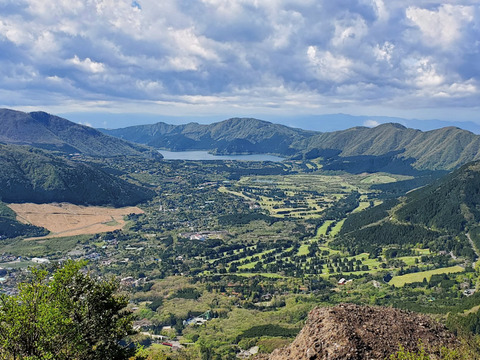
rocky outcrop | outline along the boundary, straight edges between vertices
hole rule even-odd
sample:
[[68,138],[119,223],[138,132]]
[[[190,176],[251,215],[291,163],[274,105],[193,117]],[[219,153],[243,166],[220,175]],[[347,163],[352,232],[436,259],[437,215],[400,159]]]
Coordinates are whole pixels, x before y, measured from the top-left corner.
[[364,306],[349,304],[342,304],[334,307],[316,308],[310,312],[307,322],[292,344],[287,347],[275,350],[270,356],[265,358],[271,360],[335,360],[386,359],[389,355],[398,351],[400,345],[410,351],[418,351],[420,342],[426,347],[435,353],[443,346],[454,347],[459,344],[455,337],[442,325],[423,315],[391,308]]

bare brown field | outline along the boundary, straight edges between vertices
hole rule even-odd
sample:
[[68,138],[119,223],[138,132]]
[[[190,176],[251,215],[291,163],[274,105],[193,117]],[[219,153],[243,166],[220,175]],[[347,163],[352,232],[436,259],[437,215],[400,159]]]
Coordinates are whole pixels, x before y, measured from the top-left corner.
[[93,206],[80,206],[67,203],[58,203],[42,204],[24,203],[22,204],[12,204],[8,205],[17,215],[17,219],[22,222],[46,228],[52,233],[46,237],[59,237],[101,233],[121,229],[125,226],[124,216],[133,213],[140,214],[144,211],[137,207],[112,208]]

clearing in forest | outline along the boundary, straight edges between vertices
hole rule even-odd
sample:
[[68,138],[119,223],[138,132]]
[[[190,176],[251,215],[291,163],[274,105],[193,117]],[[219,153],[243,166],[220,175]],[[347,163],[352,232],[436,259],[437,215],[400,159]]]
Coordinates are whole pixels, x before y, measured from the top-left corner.
[[130,213],[140,214],[144,211],[137,207],[132,207],[114,208],[94,206],[82,206],[65,203],[35,204],[31,203],[23,203],[21,204],[12,204],[8,205],[17,215],[17,220],[19,221],[48,229],[52,233],[45,237],[56,237],[73,236],[87,234],[93,234],[122,229],[125,225],[124,217]]

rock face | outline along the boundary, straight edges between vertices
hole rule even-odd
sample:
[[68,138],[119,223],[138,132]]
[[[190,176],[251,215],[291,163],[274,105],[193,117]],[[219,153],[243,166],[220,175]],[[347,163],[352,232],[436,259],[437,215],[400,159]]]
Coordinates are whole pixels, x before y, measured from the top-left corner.
[[399,350],[399,345],[410,351],[417,351],[420,340],[427,349],[437,349],[442,346],[453,347],[458,344],[456,338],[442,325],[423,315],[391,308],[374,307],[349,304],[342,304],[334,307],[316,308],[311,311],[306,324],[294,341],[288,347],[275,350],[267,359],[272,360],[335,360],[386,359],[391,354]]

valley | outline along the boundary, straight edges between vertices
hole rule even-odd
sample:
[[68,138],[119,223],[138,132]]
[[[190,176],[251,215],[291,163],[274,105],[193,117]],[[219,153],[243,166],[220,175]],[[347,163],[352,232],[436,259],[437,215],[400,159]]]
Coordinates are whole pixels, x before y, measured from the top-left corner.
[[[256,345],[263,353],[288,344],[300,329],[307,313],[315,306],[348,302],[383,305],[436,314],[442,319],[447,312],[460,314],[476,305],[478,273],[472,266],[475,256],[466,250],[469,243],[458,238],[455,243],[438,242],[421,228],[410,229],[407,242],[401,234],[386,243],[373,241],[359,248],[349,246],[350,236],[356,236],[356,243],[361,243],[361,237],[350,229],[373,229],[394,201],[381,187],[412,181],[413,176],[385,173],[365,173],[329,172],[303,161],[289,160],[281,162],[163,160],[130,158],[90,159],[94,163],[100,160],[108,172],[121,174],[124,179],[155,191],[156,195],[136,208],[109,208],[73,205],[9,204],[22,217],[36,215],[28,222],[48,229],[54,233],[39,239],[18,238],[2,239],[3,251],[0,267],[8,269],[8,275],[2,285],[4,291],[13,291],[16,282],[25,276],[22,269],[35,263],[34,257],[54,262],[67,258],[89,260],[89,270],[104,276],[114,276],[121,280],[123,290],[129,297],[141,333],[136,338],[152,354],[177,358],[198,358],[207,353],[227,359]],[[176,351],[160,343],[169,341],[179,345]],[[451,242],[462,234],[441,234]],[[170,340],[158,341],[149,336],[160,335]],[[101,228],[89,226],[102,222]]]
[[[429,314],[458,332],[477,333],[480,276],[476,248],[480,248],[480,166],[478,161],[463,164],[448,172],[454,161],[429,163],[427,158],[405,158],[399,153],[386,152],[374,145],[357,149],[311,148],[318,137],[345,139],[344,133],[324,135],[244,119],[234,124],[229,120],[210,127],[186,125],[177,140],[178,128],[168,128],[168,141],[193,145],[188,138],[210,147],[202,149],[215,153],[241,153],[248,144],[228,135],[224,127],[233,126],[237,134],[268,147],[271,141],[285,141],[274,153],[285,157],[283,161],[205,160],[167,159],[151,155],[160,149],[148,148],[132,153],[129,144],[121,155],[99,156],[90,152],[74,153],[47,150],[36,143],[0,145],[0,163],[4,170],[0,175],[0,292],[9,295],[17,294],[17,285],[30,277],[32,266],[51,271],[69,259],[88,261],[86,271],[99,278],[116,278],[134,316],[137,334],[127,340],[143,346],[142,356],[160,359],[235,359],[238,355],[249,356],[251,348],[263,355],[290,343],[302,327],[309,311],[315,307],[351,303],[392,307]],[[390,124],[376,129],[355,128],[345,134],[358,136],[405,136],[408,141],[432,140],[434,133],[425,134]],[[43,123],[70,126],[67,120],[35,114],[29,116]],[[287,143],[305,146],[301,152],[287,150]],[[279,131],[278,137],[265,141],[268,131]],[[466,138],[469,143],[477,141],[473,134]],[[211,147],[222,143],[223,151]],[[93,137],[105,136],[91,130]],[[82,147],[91,142],[86,136]]]

